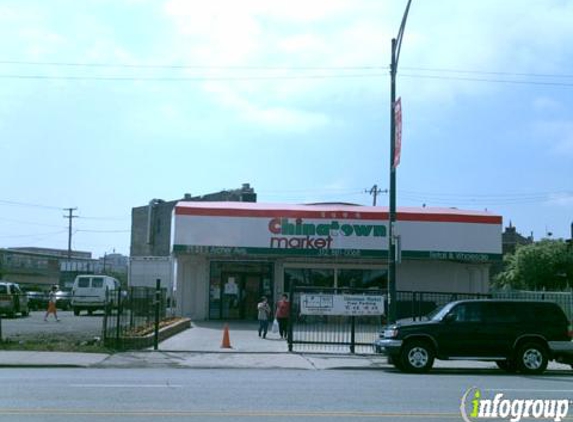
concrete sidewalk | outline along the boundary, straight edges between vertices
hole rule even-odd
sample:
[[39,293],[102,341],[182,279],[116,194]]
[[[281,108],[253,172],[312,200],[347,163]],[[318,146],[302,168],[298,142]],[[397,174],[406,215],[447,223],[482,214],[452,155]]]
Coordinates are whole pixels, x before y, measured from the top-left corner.
[[[384,356],[372,354],[349,354],[343,348],[339,354],[309,353],[289,353],[287,342],[269,332],[266,339],[259,338],[256,323],[231,323],[229,331],[232,349],[221,348],[224,324],[220,322],[199,322],[193,324],[191,328],[160,343],[158,351],[149,350],[108,354],[51,352],[0,351],[0,367],[69,367],[92,368],[138,368],[161,367],[218,369],[243,369],[247,368],[268,369],[291,369],[314,370],[343,369],[364,369],[368,370],[393,369]],[[435,361],[434,368],[438,370],[483,371],[498,370],[494,362],[451,361]],[[548,370],[573,375],[570,366],[550,362]]]
[[235,322],[228,324],[231,349],[221,348],[225,324],[224,322],[216,321],[205,321],[203,322],[192,322],[192,328],[184,331],[160,343],[160,350],[166,351],[205,352],[224,352],[231,353],[235,352],[254,353],[283,353],[288,352],[288,345],[286,340],[280,339],[279,334],[274,334],[269,331],[265,339],[258,337],[258,323],[248,322]]

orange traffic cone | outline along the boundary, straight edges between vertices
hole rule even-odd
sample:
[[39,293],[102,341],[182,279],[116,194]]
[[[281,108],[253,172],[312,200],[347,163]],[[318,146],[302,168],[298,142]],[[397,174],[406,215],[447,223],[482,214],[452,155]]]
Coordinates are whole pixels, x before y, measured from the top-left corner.
[[229,332],[228,324],[225,324],[224,329],[222,344],[221,343],[221,348],[232,348],[230,343],[230,339]]

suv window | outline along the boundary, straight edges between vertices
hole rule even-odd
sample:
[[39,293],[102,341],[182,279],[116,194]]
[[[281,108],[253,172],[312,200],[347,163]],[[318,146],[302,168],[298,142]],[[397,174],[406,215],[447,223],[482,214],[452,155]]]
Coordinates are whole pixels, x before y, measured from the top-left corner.
[[95,288],[99,288],[103,287],[103,278],[99,277],[97,278],[93,278],[92,281],[92,287]]
[[8,293],[7,288],[7,286],[5,285],[0,285],[0,294],[6,294]]
[[556,305],[549,303],[535,303],[530,307],[529,318],[539,322],[544,323],[556,325],[563,324],[567,325],[567,321],[566,317],[561,309]]
[[88,278],[80,278],[78,282],[78,286],[82,288],[86,288],[90,286],[90,279]]
[[458,305],[451,310],[450,314],[455,315],[455,322],[482,322],[483,320],[482,310],[483,306],[479,303],[464,303]]
[[486,304],[487,314],[486,318],[487,322],[499,323],[516,323],[523,319],[522,313],[520,307],[514,305],[510,303],[498,303],[495,302]]

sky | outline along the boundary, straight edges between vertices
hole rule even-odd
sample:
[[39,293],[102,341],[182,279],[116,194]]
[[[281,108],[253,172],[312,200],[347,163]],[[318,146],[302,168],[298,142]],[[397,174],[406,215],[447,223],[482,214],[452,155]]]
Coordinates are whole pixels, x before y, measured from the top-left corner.
[[[2,0],[0,10],[0,247],[68,247],[68,208],[74,208],[72,247],[99,256],[113,252],[129,254],[131,209],[157,198],[170,200],[240,187],[249,182],[263,203],[345,202],[372,205],[371,187],[379,186],[378,206],[388,206],[390,138],[390,82],[389,71],[391,39],[397,35],[407,0],[82,0]],[[401,163],[397,169],[397,205],[402,206],[450,207],[488,211],[503,216],[504,226],[513,224],[524,236],[570,238],[573,213],[573,0],[413,0],[403,39],[397,77],[397,95],[401,97],[403,118]]]

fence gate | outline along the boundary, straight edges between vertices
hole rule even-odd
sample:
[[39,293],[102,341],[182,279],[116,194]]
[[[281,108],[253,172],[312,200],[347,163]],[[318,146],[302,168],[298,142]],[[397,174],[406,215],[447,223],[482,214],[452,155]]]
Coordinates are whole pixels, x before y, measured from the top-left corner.
[[[387,290],[369,290],[345,288],[341,289],[303,286],[291,286],[290,294],[291,300],[291,311],[288,338],[290,351],[353,353],[373,353],[372,345],[387,321],[388,297]],[[478,293],[396,291],[396,319],[422,320],[430,312],[452,301],[474,299],[537,300],[554,302],[559,304],[570,320],[573,320],[573,292],[538,292],[516,291],[496,291],[484,294]]]
[[373,341],[379,333],[382,326],[385,304],[386,291],[380,290],[321,288],[315,288],[304,286],[292,286],[290,294],[291,302],[289,331],[288,335],[289,351],[325,351],[342,353],[349,352],[354,353],[364,351],[371,352]]

